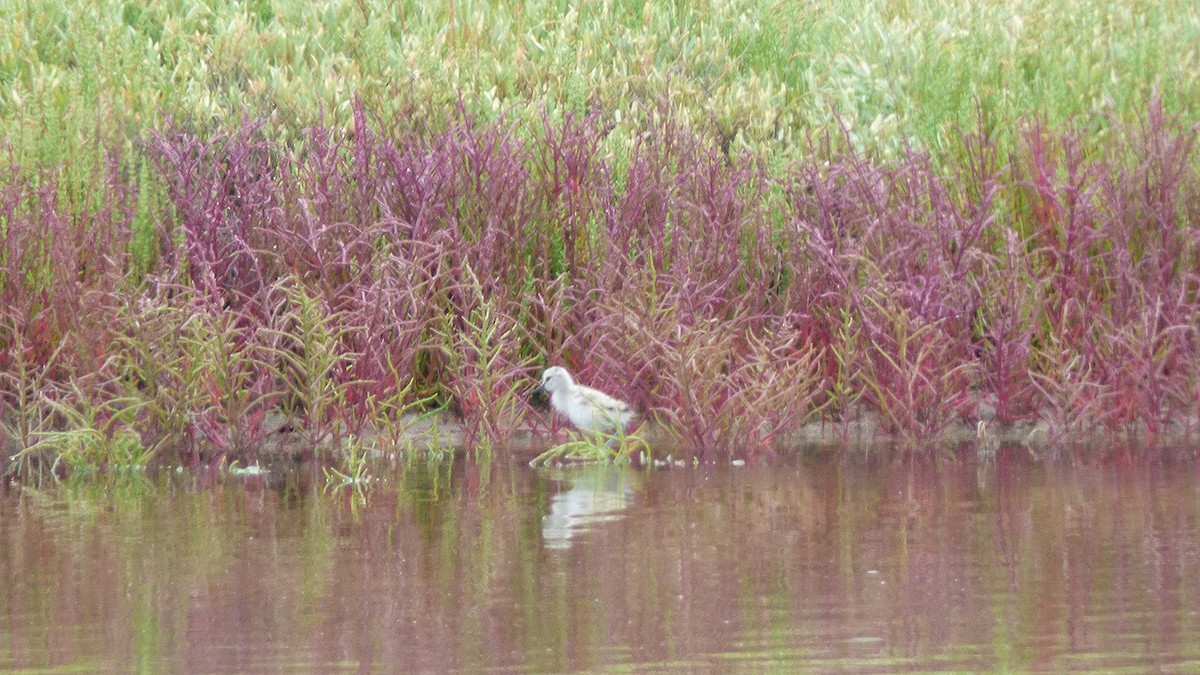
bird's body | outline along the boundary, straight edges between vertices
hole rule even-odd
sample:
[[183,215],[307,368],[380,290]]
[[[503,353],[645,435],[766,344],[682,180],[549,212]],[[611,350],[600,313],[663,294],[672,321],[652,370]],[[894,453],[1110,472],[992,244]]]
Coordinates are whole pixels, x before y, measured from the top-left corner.
[[635,415],[632,409],[627,403],[595,389],[576,384],[568,371],[561,367],[556,366],[546,369],[542,374],[539,388],[549,394],[551,407],[571,421],[572,424],[581,430],[596,433],[614,433],[623,431]]

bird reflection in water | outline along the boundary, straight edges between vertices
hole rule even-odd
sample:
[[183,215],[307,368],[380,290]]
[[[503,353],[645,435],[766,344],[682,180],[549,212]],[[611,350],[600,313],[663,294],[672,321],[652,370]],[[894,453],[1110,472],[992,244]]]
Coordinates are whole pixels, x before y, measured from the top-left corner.
[[569,488],[551,497],[550,512],[542,517],[542,529],[544,545],[547,549],[569,549],[573,538],[588,531],[597,524],[621,519],[625,516],[624,512],[633,502],[635,482],[641,479],[641,475],[632,469],[609,464],[588,466],[569,470],[557,470],[551,477],[564,482]]

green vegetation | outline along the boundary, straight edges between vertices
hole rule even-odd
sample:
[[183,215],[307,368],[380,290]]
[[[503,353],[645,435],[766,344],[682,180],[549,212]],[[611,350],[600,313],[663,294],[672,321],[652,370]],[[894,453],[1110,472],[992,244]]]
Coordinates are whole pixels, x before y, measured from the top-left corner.
[[787,157],[806,134],[845,124],[856,144],[893,155],[909,141],[937,150],[952,144],[955,127],[971,128],[980,105],[1002,136],[1009,136],[1017,119],[1038,114],[1054,127],[1075,116],[1102,127],[1110,116],[1127,119],[1141,109],[1158,82],[1167,111],[1195,111],[1200,94],[1200,9],[1189,1],[1082,3],[1069,0],[858,2],[525,2],[502,6],[481,0],[434,3],[369,0],[266,0],[144,1],[20,0],[0,5],[0,24],[13,27],[0,41],[0,134],[13,145],[16,158],[61,165],[134,139],[174,117],[202,129],[232,129],[245,117],[266,116],[275,135],[285,141],[319,119],[338,127],[349,125],[354,96],[382,113],[398,104],[414,120],[461,101],[469,113],[487,118],[505,111],[528,121],[596,108],[622,139],[634,136],[667,98],[677,119],[721,137],[731,146]]

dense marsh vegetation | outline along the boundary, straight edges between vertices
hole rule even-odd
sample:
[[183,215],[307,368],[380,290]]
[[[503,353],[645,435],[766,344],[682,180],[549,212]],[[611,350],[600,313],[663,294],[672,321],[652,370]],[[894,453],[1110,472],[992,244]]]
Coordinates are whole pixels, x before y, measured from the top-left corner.
[[306,443],[363,438],[404,447],[406,413],[447,406],[473,447],[497,447],[538,420],[523,396],[539,367],[563,363],[591,384],[622,394],[699,451],[742,454],[767,449],[816,419],[836,426],[868,414],[889,434],[920,440],[993,415],[999,423],[1041,420],[1054,435],[1097,429],[1176,433],[1194,426],[1200,397],[1197,349],[1200,167],[1195,151],[1200,15],[1189,3],[1079,7],[1061,0],[1003,4],[859,3],[832,11],[782,3],[524,5],[502,10],[469,1],[440,8],[367,2],[77,3],[61,1],[0,7],[15,32],[0,44],[0,122],[6,145],[0,164],[0,417],[12,471],[52,458],[74,468],[139,466],[162,454],[193,460],[252,455],[283,416]]

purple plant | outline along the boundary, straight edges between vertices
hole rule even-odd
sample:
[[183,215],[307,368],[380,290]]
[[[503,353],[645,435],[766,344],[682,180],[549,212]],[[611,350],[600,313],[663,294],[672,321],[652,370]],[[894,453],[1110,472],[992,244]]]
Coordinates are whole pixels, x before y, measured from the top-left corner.
[[[52,167],[33,180],[12,163],[0,176],[0,419],[10,440],[26,447],[67,422],[102,425],[110,442],[135,434],[147,448],[175,447],[199,460],[254,452],[281,415],[311,445],[384,427],[401,429],[406,415],[442,405],[457,413],[470,445],[500,447],[531,419],[520,395],[541,364],[563,364],[591,385],[621,394],[701,452],[753,453],[773,448],[811,418],[841,423],[872,415],[891,433],[915,439],[937,436],[956,423],[975,421],[987,400],[1001,422],[1045,418],[1056,432],[1103,426],[1160,432],[1195,418],[1200,400],[1197,366],[1199,173],[1195,159],[1196,131],[1165,114],[1155,99],[1138,127],[1116,124],[1106,140],[1028,123],[1018,152],[1003,158],[981,124],[944,163],[917,151],[880,163],[833,137],[811,142],[804,160],[770,169],[680,125],[669,116],[624,147],[592,115],[533,125],[475,120],[460,108],[426,124],[370,118],[359,105],[350,134],[314,126],[292,148],[265,141],[254,124],[205,138],[171,127],[146,139],[147,164],[158,173],[129,179],[119,158],[97,170],[93,192],[81,195],[57,185]],[[154,256],[133,266],[129,250],[150,241]]]
[[[1027,134],[1027,168],[1019,174],[1029,205],[1023,223],[1032,234],[1034,273],[1045,281],[1045,307],[1034,340],[1047,354],[1031,373],[1035,380],[1053,383],[1074,382],[1071,408],[1092,410],[1093,420],[1114,428],[1140,423],[1152,431],[1161,430],[1169,419],[1186,420],[1196,401],[1195,378],[1190,363],[1196,345],[1195,322],[1197,309],[1195,260],[1197,187],[1194,165],[1195,129],[1185,129],[1165,116],[1156,98],[1141,127],[1128,134],[1105,155],[1085,155],[1078,136],[1065,136],[1057,146],[1049,143],[1046,129],[1035,128]],[[1055,370],[1073,363],[1066,373]],[[1062,350],[1074,356],[1064,361]]]

